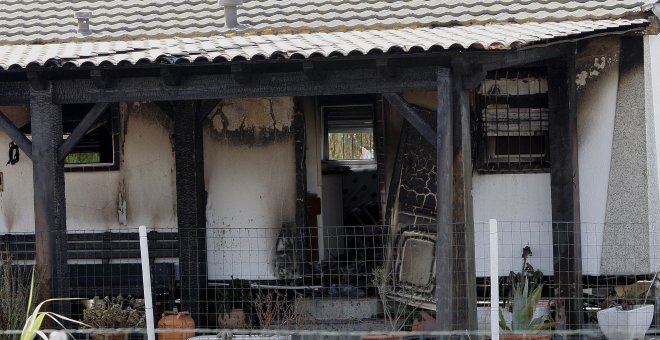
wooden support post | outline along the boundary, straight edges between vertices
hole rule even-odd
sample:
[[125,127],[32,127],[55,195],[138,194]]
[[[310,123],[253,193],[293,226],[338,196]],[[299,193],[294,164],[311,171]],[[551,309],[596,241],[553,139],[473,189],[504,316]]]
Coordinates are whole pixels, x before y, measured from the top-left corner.
[[[65,183],[64,174],[64,164],[57,154],[63,139],[62,110],[60,105],[53,104],[51,86],[47,86],[46,90],[30,90],[30,106],[32,137],[35,226],[36,262],[41,278],[40,299],[68,297],[69,291],[67,260]],[[68,314],[68,304],[62,303],[53,307],[59,312]]]
[[476,311],[477,303],[476,280],[475,249],[474,229],[472,203],[472,171],[470,121],[470,95],[475,86],[470,75],[461,70],[454,67],[453,88],[453,184],[453,255],[454,299],[453,322],[455,330],[477,330],[477,316]]
[[182,309],[190,312],[198,327],[208,326],[207,286],[208,282],[206,244],[206,221],[205,217],[206,203],[206,193],[204,183],[203,138],[202,121],[196,118],[198,105],[193,101],[178,101],[171,104],[172,111],[171,115],[174,120],[174,140],[176,171],[177,215],[180,250],[181,301]]
[[551,185],[553,245],[554,263],[555,295],[557,303],[556,321],[568,329],[579,329],[583,323],[581,252],[581,236],[579,202],[578,169],[577,122],[575,68],[575,55],[555,60],[548,67],[549,104],[551,111],[549,121],[550,137]]
[[296,201],[295,210],[296,208],[295,222],[297,233],[301,238],[300,245],[296,247],[298,252],[297,257],[301,261],[298,265],[298,271],[300,275],[308,275],[305,271],[307,267],[305,264],[311,262],[314,256],[311,249],[316,249],[317,245],[311,244],[312,240],[317,238],[312,236],[317,234],[317,231],[313,231],[309,229],[307,221],[307,205],[306,196],[307,192],[306,173],[306,165],[305,161],[306,157],[305,124],[304,116],[303,112],[304,106],[301,99],[296,99],[294,102],[295,112],[293,118],[293,126],[295,157],[296,167],[295,165],[296,179]]
[[437,75],[437,156],[437,231],[435,251],[436,265],[436,287],[435,291],[436,301],[436,312],[437,330],[442,331],[449,331],[453,330],[454,294],[453,288],[454,279],[452,271],[453,265],[453,244],[452,231],[453,181],[452,177],[453,163],[453,137],[452,132],[453,128],[452,97],[453,90],[450,70],[446,68],[437,68]]

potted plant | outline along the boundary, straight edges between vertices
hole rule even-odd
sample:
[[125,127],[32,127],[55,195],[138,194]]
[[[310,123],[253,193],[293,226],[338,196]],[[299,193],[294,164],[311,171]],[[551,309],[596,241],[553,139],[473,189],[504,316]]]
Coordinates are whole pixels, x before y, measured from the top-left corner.
[[508,280],[510,284],[512,292],[512,299],[510,305],[510,311],[500,309],[500,319],[499,324],[501,329],[505,332],[502,338],[509,339],[550,339],[550,334],[539,334],[540,331],[549,330],[555,325],[550,321],[547,308],[540,308],[539,303],[543,287],[541,281],[543,277],[543,273],[539,270],[535,270],[533,266],[528,262],[528,257],[532,256],[532,252],[530,246],[525,246],[522,253],[523,263],[521,271],[517,273],[510,272]]
[[248,280],[232,279],[228,286],[216,289],[216,310],[218,313],[218,323],[222,328],[237,329],[244,329],[251,328],[253,324],[252,302],[253,298],[252,289]]
[[529,289],[529,282],[525,279],[523,288],[515,287],[512,303],[512,318],[510,324],[507,324],[501,309],[500,312],[500,319],[499,323],[500,327],[506,333],[501,337],[504,339],[550,339],[550,334],[539,334],[539,332],[551,329],[555,324],[549,321],[548,315],[542,315],[538,317],[534,317],[534,312],[537,307],[541,296],[542,288],[542,284],[537,286],[530,294]]
[[[114,297],[106,297],[102,299],[98,297],[94,297],[90,307],[83,311],[83,321],[88,328],[97,329],[111,329],[115,330],[125,328],[145,328],[145,313],[143,309],[136,305],[134,299],[130,297],[125,298],[121,295]],[[118,331],[107,331],[109,332],[93,333],[91,335],[94,340],[125,340],[129,333]]]
[[643,339],[652,322],[655,306],[651,304],[646,304],[646,299],[657,277],[657,273],[647,288],[639,289],[640,285],[636,284],[624,287],[618,287],[616,296],[608,298],[608,307],[597,312],[597,320],[602,333],[609,339]]

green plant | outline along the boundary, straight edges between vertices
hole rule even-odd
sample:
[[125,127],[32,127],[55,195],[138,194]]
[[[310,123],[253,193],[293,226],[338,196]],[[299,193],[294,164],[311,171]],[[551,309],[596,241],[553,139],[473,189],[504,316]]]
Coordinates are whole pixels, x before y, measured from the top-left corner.
[[87,326],[83,323],[52,312],[41,311],[41,308],[47,303],[57,301],[80,300],[76,298],[60,298],[48,299],[40,303],[32,310],[31,308],[35,291],[35,270],[33,267],[30,284],[29,298],[27,305],[26,320],[21,332],[20,340],[33,340],[37,335],[44,340],[48,340],[46,334],[40,329],[45,319],[49,319],[58,325],[73,339],[75,339],[72,334],[69,333],[62,322],[65,321],[70,322],[84,326]]
[[384,313],[389,325],[390,331],[400,331],[411,322],[416,312],[419,308],[419,302],[415,299],[419,292],[412,288],[407,288],[401,287],[397,289],[393,286],[392,281],[388,272],[384,267],[379,267],[374,270],[372,283],[377,288],[378,294],[383,306]]
[[[23,266],[14,266],[11,255],[6,252],[0,252],[0,329],[7,330],[20,330],[23,326],[24,319],[25,315],[23,314],[27,307],[33,308],[35,304],[33,300],[32,305],[28,306],[28,302],[30,298],[30,284],[28,280],[29,276],[27,267]],[[0,335],[0,340],[8,340],[18,337],[9,335]],[[38,291],[39,280],[35,278],[35,290]]]
[[522,256],[523,260],[521,271],[518,273],[511,271],[507,280],[510,285],[512,297],[509,308],[512,314],[512,319],[511,326],[507,325],[502,310],[499,311],[500,318],[499,325],[502,330],[516,332],[531,332],[551,329],[554,325],[546,315],[534,318],[534,313],[540,300],[543,286],[542,283],[543,273],[539,270],[535,270],[533,266],[528,262],[528,257],[533,255],[531,248],[527,246],[523,248]]
[[544,274],[540,270],[536,270],[528,261],[528,257],[533,255],[531,248],[528,246],[524,246],[522,254],[523,262],[522,267],[520,272],[511,271],[508,277],[507,281],[511,288],[511,294],[512,296],[515,289],[523,289],[525,284],[528,283],[529,285],[529,289],[533,291],[536,287],[540,285]]
[[102,299],[98,297],[94,297],[91,307],[83,311],[83,322],[90,328],[95,328],[100,329],[105,328],[109,329],[128,328],[145,328],[145,311],[141,308],[134,308],[135,302],[132,297],[125,298],[121,295],[115,297],[106,297]]
[[529,289],[529,283],[525,280],[523,288],[514,287],[514,295],[512,305],[512,321],[510,327],[507,325],[501,309],[499,314],[500,318],[499,325],[502,330],[516,332],[531,332],[549,330],[554,326],[554,322],[547,322],[547,315],[536,318],[532,317],[541,297],[542,288],[542,284],[537,286],[530,294]]

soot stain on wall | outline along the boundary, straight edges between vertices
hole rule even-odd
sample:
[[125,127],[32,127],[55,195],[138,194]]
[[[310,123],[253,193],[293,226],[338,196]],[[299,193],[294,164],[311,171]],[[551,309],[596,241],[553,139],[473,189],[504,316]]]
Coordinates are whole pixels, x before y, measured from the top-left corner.
[[230,100],[225,100],[219,104],[209,117],[210,133],[214,140],[229,142],[236,145],[261,146],[290,139],[293,132],[292,128],[294,109],[293,99],[289,97],[275,97],[273,98],[253,98]]

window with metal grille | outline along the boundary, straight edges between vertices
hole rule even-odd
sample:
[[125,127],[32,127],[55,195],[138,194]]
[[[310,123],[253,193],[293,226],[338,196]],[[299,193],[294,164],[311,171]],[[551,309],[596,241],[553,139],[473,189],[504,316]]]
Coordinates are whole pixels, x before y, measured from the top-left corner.
[[502,70],[490,73],[480,85],[476,94],[476,109],[473,114],[474,137],[476,169],[480,172],[506,172],[545,171],[549,169],[548,140],[549,130],[548,85],[545,69],[520,69],[518,70]]

